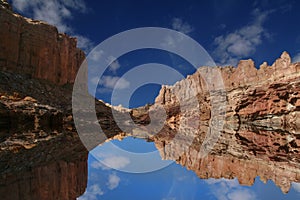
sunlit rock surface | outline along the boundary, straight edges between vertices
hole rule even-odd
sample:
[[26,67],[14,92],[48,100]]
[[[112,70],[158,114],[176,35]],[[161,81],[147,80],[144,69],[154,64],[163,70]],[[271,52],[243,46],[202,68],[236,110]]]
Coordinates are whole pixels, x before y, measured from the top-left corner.
[[[208,91],[208,87],[202,77],[204,75],[201,70],[172,86],[163,86],[155,104],[161,104],[166,108],[168,115],[165,129],[153,138],[163,158],[173,160],[193,171],[201,178],[232,178],[237,177],[240,183],[246,185],[252,185],[256,176],[260,176],[263,181],[272,180],[285,192],[289,191],[291,182],[300,182],[300,119],[300,63],[292,63],[289,54],[285,52],[278,58],[272,66],[263,65],[260,69],[256,69],[252,60],[245,60],[240,62],[237,68],[227,67],[216,69],[222,74],[224,86],[222,92],[216,90]],[[212,113],[212,94],[219,94],[220,99],[224,99],[224,91],[226,95],[226,113]],[[187,93],[192,86],[197,89],[199,107],[186,110],[181,109],[192,98],[196,98]],[[213,136],[208,137],[214,127],[213,118],[225,119],[223,129],[219,132],[214,132],[218,137],[214,145]],[[186,118],[193,119],[193,114],[195,121],[199,120],[198,128],[192,132],[187,129],[178,129],[182,124],[187,125]],[[185,94],[181,106],[178,99],[183,97],[179,94]],[[176,134],[187,135],[193,138],[176,136]],[[203,151],[203,145],[207,145],[206,151]],[[207,157],[202,155],[209,151]],[[221,114],[226,117],[221,118]]]
[[[155,143],[163,159],[170,159],[194,171],[201,178],[237,178],[241,184],[252,185],[257,175],[264,181],[273,180],[284,192],[288,192],[292,182],[300,182],[300,130],[300,83],[300,63],[292,63],[289,54],[285,52],[270,66],[265,62],[257,70],[252,60],[240,61],[237,67],[202,67],[194,74],[172,86],[163,86],[154,104],[131,110],[113,107],[101,101],[95,101],[95,108],[98,121],[107,139],[122,138],[132,136],[146,139]],[[8,199],[73,199],[81,195],[86,187],[87,169],[87,150],[77,132],[73,121],[72,108],[72,89],[75,76],[84,56],[83,52],[76,48],[76,39],[58,33],[56,28],[45,23],[25,18],[12,12],[11,8],[5,1],[0,0],[0,25],[5,28],[0,29],[0,107],[0,189],[1,197]],[[161,109],[166,110],[166,120],[162,122],[162,128],[157,131],[161,124]],[[92,139],[91,149],[105,141]],[[89,111],[77,110],[84,116],[89,116]],[[112,114],[112,109],[119,114],[117,121]],[[147,111],[153,112],[151,120]],[[129,121],[126,115],[130,115],[133,121]],[[90,123],[87,119],[81,123]],[[132,122],[138,126],[132,128]]]

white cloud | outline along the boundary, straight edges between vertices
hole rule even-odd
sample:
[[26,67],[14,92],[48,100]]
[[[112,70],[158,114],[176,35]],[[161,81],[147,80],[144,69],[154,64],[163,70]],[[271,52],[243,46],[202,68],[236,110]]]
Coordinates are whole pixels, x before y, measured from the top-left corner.
[[98,152],[94,154],[98,160],[98,161],[93,162],[91,165],[93,168],[97,169],[102,168],[100,169],[106,170],[111,168],[116,169],[121,169],[125,167],[129,164],[130,164],[130,160],[128,157],[117,155],[114,154],[106,150],[103,152]]
[[114,169],[121,169],[127,166],[130,162],[129,158],[121,156],[110,156],[112,157],[107,157],[102,160],[102,164],[103,163],[107,166]]
[[33,18],[38,20],[42,20],[47,22],[58,27],[59,32],[70,32],[72,29],[68,27],[64,20],[72,18],[71,9],[81,12],[85,11],[86,7],[85,6],[84,1],[80,0],[74,1],[73,2],[69,0],[65,1],[66,0],[46,0],[48,1],[40,0],[33,0],[29,1],[19,0],[12,0],[12,3],[13,7],[17,9],[18,11],[28,15]]
[[228,34],[219,36],[215,39],[214,43],[216,47],[214,54],[218,60],[220,65],[236,65],[238,60],[239,59],[251,56],[255,52],[257,47],[262,43],[262,39],[270,37],[263,25],[267,18],[270,13],[274,12],[273,10],[269,11],[262,12],[256,8],[252,13],[254,17],[253,22],[248,25],[244,26],[243,27]]
[[107,167],[103,165],[100,161],[95,161],[91,163],[91,167],[95,169],[101,169],[99,168],[104,169],[109,169]]
[[[184,38],[182,34],[174,34],[170,35],[166,35],[161,45],[162,46],[166,48],[173,48],[173,49],[177,48],[178,45],[182,45],[179,43],[185,42]],[[173,29],[182,33],[187,34],[191,33],[194,30],[192,26],[182,20],[183,19],[177,18],[173,18],[172,21],[172,29]]]
[[101,77],[101,78],[99,82],[100,84],[101,85],[108,89],[115,89],[119,90],[128,88],[130,86],[130,82],[125,79],[121,77],[115,76],[105,76]]
[[169,35],[167,35],[164,40],[162,44],[160,44],[164,47],[169,47],[174,48],[176,47],[175,43],[176,45],[176,41],[179,41],[174,39],[176,38],[174,38]]
[[117,59],[112,56],[109,56],[107,60],[108,65],[110,63],[111,63],[109,67],[109,70],[115,73],[116,73],[117,69],[121,68],[120,67],[120,65]]
[[300,193],[300,183],[292,183],[292,188],[298,192]]
[[94,43],[88,38],[84,36],[80,35],[76,34],[78,35],[72,35],[77,38],[77,47],[85,51],[86,52],[90,52],[94,47]]
[[186,22],[185,23],[182,19],[178,18],[173,18],[172,21],[172,29],[176,30],[177,31],[181,32],[185,34],[189,34],[190,33],[194,30],[193,27]]
[[87,52],[91,50],[94,44],[87,38],[74,32],[73,28],[68,25],[67,20],[71,20],[73,17],[72,12],[74,11],[82,13],[88,11],[84,1],[82,0],[34,0],[27,1],[21,0],[12,0],[12,4],[15,9],[25,15],[31,18],[38,20],[46,21],[48,23],[57,27],[59,32],[63,32],[78,37],[78,44],[77,46]]
[[253,196],[252,192],[248,190],[236,190],[228,194],[228,199],[231,200],[254,200],[256,199],[255,196]]
[[120,182],[120,177],[119,177],[114,173],[109,175],[107,185],[110,190],[112,190],[118,187],[118,186]]
[[223,179],[209,179],[205,181],[206,183],[210,185],[210,189],[212,194],[219,200],[241,200],[239,199],[248,200],[253,200],[257,199],[255,193],[248,189],[246,189],[239,185],[237,179],[229,180],[225,179],[221,178]]
[[78,197],[77,200],[96,200],[98,199],[97,196],[101,196],[105,193],[103,191],[98,184],[94,184],[94,185],[87,187],[86,191],[85,192],[82,196]]
[[300,53],[299,53],[295,55],[292,60],[294,62],[300,62]]
[[97,48],[96,48],[89,54],[89,58],[92,60],[97,62],[97,60],[98,62],[100,58],[101,59],[104,54],[104,51],[100,49],[100,50]]

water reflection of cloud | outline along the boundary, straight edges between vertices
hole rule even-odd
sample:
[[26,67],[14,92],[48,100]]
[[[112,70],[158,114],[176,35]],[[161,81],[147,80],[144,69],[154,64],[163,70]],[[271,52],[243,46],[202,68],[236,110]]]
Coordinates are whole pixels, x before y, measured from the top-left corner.
[[292,183],[292,188],[298,192],[300,193],[300,183]]
[[79,196],[81,197],[77,198],[77,200],[96,200],[98,199],[97,196],[102,196],[104,193],[100,186],[98,184],[94,184],[87,188],[83,196]]
[[91,163],[91,167],[95,169],[100,169],[107,170],[112,168],[115,169],[121,169],[127,166],[130,162],[129,158],[121,156],[117,156],[111,155],[112,156],[106,155],[105,157],[101,157],[101,162],[99,161],[95,161]]
[[117,173],[113,173],[109,175],[107,185],[110,190],[112,190],[118,187],[119,184],[121,179],[120,178],[120,177],[115,174]]
[[230,180],[224,179],[209,179],[205,181],[210,187],[211,193],[219,200],[242,200],[240,199],[247,200],[255,200],[256,198],[256,194],[252,191],[239,185],[237,179]]

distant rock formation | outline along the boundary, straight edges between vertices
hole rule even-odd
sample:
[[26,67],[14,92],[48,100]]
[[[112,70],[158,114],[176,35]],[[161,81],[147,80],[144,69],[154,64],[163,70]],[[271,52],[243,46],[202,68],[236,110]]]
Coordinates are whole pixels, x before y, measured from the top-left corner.
[[45,79],[58,84],[73,83],[75,79],[78,70],[85,57],[84,52],[76,47],[77,42],[75,38],[70,37],[65,34],[58,33],[57,28],[44,22],[26,18],[14,13],[9,5],[6,1],[0,0],[0,22],[1,26],[0,33],[0,69],[12,72],[16,72],[28,75],[33,78]]
[[[280,58],[276,60],[272,66],[267,66],[266,62],[256,70],[253,60],[246,60],[240,61],[237,67],[219,67],[213,68],[223,76],[223,90],[212,88],[212,91],[208,91],[208,87],[203,77],[207,71],[212,71],[212,68],[201,68],[194,74],[172,86],[163,86],[156,100],[155,104],[163,105],[167,111],[168,115],[166,126],[161,132],[154,137],[154,141],[164,159],[175,160],[182,165],[196,172],[200,178],[232,178],[237,177],[241,184],[252,185],[256,176],[260,176],[265,181],[269,179],[273,180],[284,192],[288,192],[292,182],[300,182],[300,63],[291,63],[291,59],[287,52],[283,52]],[[224,125],[215,144],[205,140],[208,134],[218,135],[213,131],[214,127],[213,118],[221,119],[222,114],[224,115]],[[186,128],[179,129],[182,123],[186,126],[187,118],[200,121],[198,128],[194,127],[194,131],[190,131]],[[226,113],[214,113],[211,107],[215,104],[220,105],[220,101],[225,101]],[[208,156],[201,157],[201,145],[211,145]],[[196,98],[200,106],[187,109],[186,102],[190,102],[192,98]],[[197,97],[190,95],[191,88],[195,88],[197,92]],[[179,133],[185,137],[176,137]],[[190,144],[186,141],[190,137]]]

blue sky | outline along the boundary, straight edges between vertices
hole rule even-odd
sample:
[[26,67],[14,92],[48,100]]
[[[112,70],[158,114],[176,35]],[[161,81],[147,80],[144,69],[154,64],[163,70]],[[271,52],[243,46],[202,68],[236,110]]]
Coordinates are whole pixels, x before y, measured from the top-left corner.
[[[174,29],[188,35],[204,47],[218,65],[236,65],[238,60],[252,58],[258,67],[263,61],[267,61],[270,66],[283,51],[288,51],[295,62],[300,60],[300,30],[297,23],[300,18],[299,10],[300,2],[293,0],[288,1],[284,0],[270,1],[231,0],[223,1],[218,0],[202,1],[149,1],[128,0],[124,1],[63,0],[53,0],[49,1],[35,0],[30,1],[16,0],[10,0],[16,11],[26,16],[46,21],[58,27],[59,31],[67,33],[78,38],[78,45],[87,53],[102,41],[120,32],[139,27],[160,27]],[[169,53],[164,53],[153,50],[143,51],[130,54],[117,59],[100,82],[99,91],[96,96],[111,104],[111,92],[117,81],[121,80],[124,87],[129,86],[128,81],[121,78],[124,73],[136,65],[150,61],[164,63],[178,70],[185,76],[193,72],[186,63]],[[159,86],[149,85],[140,88],[130,102],[129,107],[136,107],[148,103],[152,103],[159,90]]]
[[[202,45],[218,65],[236,65],[238,60],[252,58],[258,67],[263,61],[267,61],[270,66],[285,50],[289,52],[294,61],[300,61],[300,31],[299,24],[300,14],[299,10],[300,2],[295,0],[270,0],[254,1],[246,0],[172,1],[108,0],[99,1],[93,0],[29,0],[11,0],[14,10],[25,16],[46,21],[58,27],[59,31],[67,33],[78,38],[78,46],[88,54],[99,43],[116,34],[130,29],[142,27],[162,27],[176,30],[188,35]],[[239,186],[236,180],[199,180],[194,173],[180,166],[173,164],[166,168],[151,173],[139,174],[126,173],[107,168],[97,161],[90,154],[89,161],[89,179],[87,191],[81,199],[117,199],[121,197],[125,199],[159,199],[163,200],[184,199],[215,199],[219,200],[256,199],[299,199],[300,185],[294,185],[289,195],[283,195],[280,190],[271,182],[264,184],[257,180],[253,187]],[[130,85],[129,80],[122,79],[122,75],[134,67],[145,63],[154,62],[165,64],[177,70],[184,76],[191,74],[195,71],[187,61],[171,53],[158,50],[148,49],[129,53],[115,60],[109,67],[100,81],[96,96],[109,103],[111,102],[111,94],[116,85],[116,81],[121,81],[121,86],[125,88]],[[131,97],[129,107],[135,107],[153,102],[161,85],[149,84],[140,87]],[[129,138],[121,142],[113,142],[118,146],[129,151],[155,151],[154,144]],[[114,165],[125,166],[129,163],[127,158],[120,158],[108,160]],[[100,147],[96,150],[105,152],[105,147]]]
[[[90,154],[89,159],[89,171],[88,178],[89,180],[87,190],[84,195],[79,198],[80,200],[93,199],[141,199],[150,200],[154,199],[165,200],[183,200],[187,199],[191,200],[195,199],[216,200],[267,200],[271,199],[294,200],[300,198],[300,184],[294,184],[289,193],[284,195],[278,187],[272,181],[268,181],[266,185],[257,177],[253,186],[240,186],[237,179],[232,180],[220,179],[211,179],[203,180],[198,178],[194,173],[181,166],[174,163],[163,169],[148,173],[135,174],[133,173],[127,173],[111,169],[106,166]],[[124,149],[133,152],[141,152],[140,146],[143,148],[143,152],[148,152],[156,150],[153,144],[138,139],[126,138],[125,141],[114,141],[115,144]],[[110,160],[109,164],[117,168],[125,168],[130,162],[127,158]],[[96,150],[111,154],[111,152],[106,152],[106,146],[110,145],[107,143]],[[120,155],[110,155],[111,158]]]

